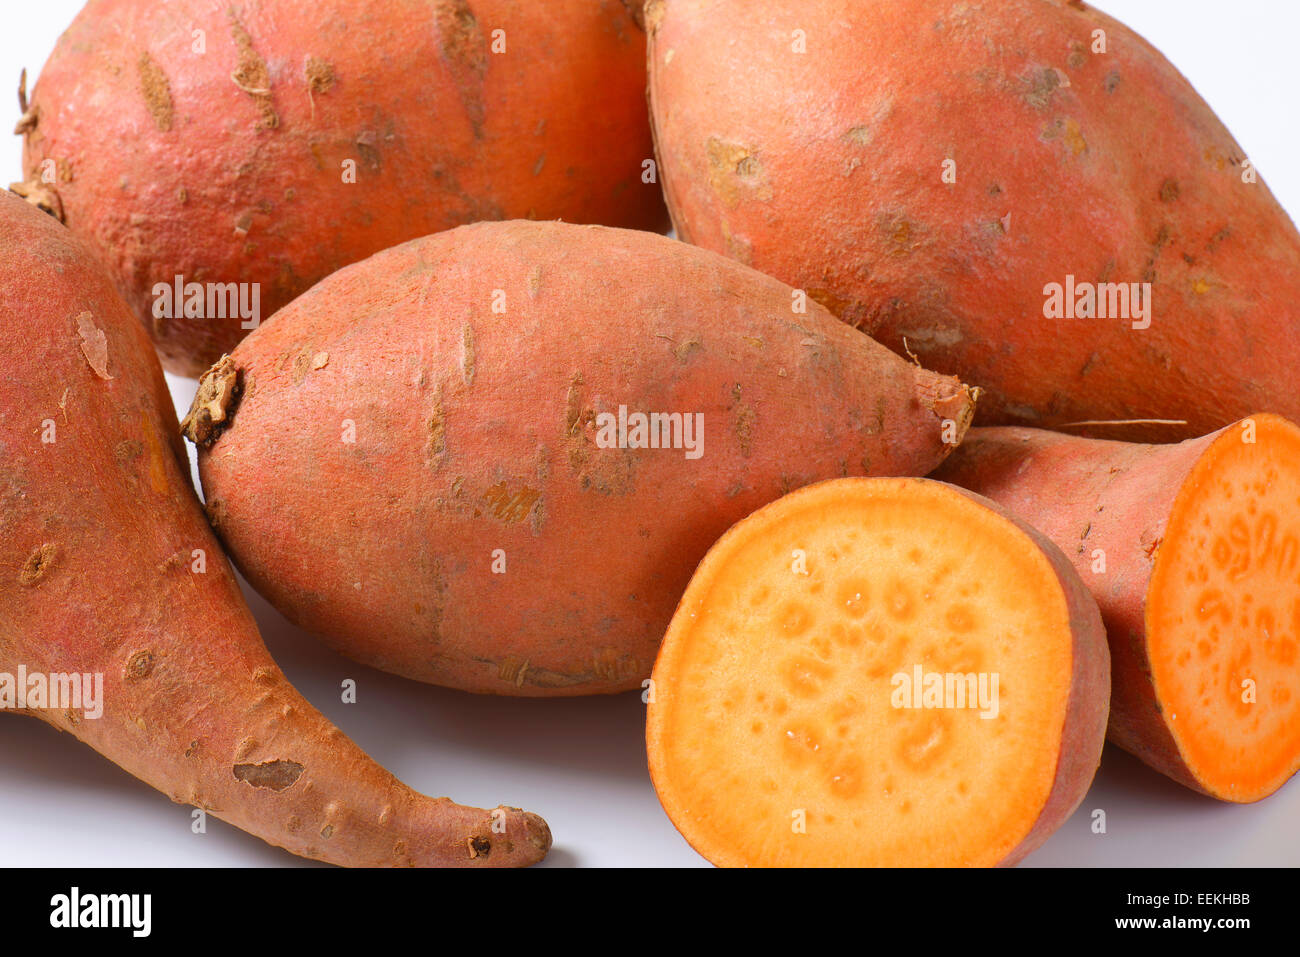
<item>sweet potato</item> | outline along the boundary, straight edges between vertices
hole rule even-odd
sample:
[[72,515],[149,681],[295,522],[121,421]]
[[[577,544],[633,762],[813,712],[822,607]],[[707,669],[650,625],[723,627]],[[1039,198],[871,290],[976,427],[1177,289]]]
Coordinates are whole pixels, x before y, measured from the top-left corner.
[[[267,651],[189,484],[188,463],[159,364],[147,336],[89,251],[68,230],[15,197],[0,194],[0,315],[12,318],[0,325],[0,705],[25,711],[76,737],[177,802],[188,803],[298,855],[350,865],[522,865],[542,859],[551,839],[542,819],[513,809],[479,810],[416,794],[376,764],[292,688]],[[34,696],[40,686],[58,687],[50,675],[77,676],[77,697]],[[80,694],[98,685],[93,704]]]
[[992,498],[1042,530],[1069,555],[1101,605],[1114,663],[1110,739],[1178,782],[1224,801],[1251,802],[1273,793],[1300,768],[1300,665],[1300,509],[1300,429],[1278,416],[1259,414],[1211,435],[1176,445],[1152,446],[1088,439],[1023,428],[974,429],[966,447],[937,474]]
[[[1126,27],[1078,0],[652,0],[649,7],[652,112],[666,195],[680,238],[730,255],[810,293],[843,319],[898,351],[909,350],[924,364],[986,388],[979,423],[1045,426],[1093,420],[1151,420],[1109,437],[1166,440],[1203,435],[1263,407],[1300,419],[1300,394],[1291,386],[1300,353],[1300,235],[1223,125],[1169,61]],[[1105,302],[1082,318],[1089,294]]]
[[[219,3],[203,0],[91,0],[61,39],[42,72],[19,130],[25,134],[23,193],[57,213],[111,265],[120,291],[150,329],[168,370],[197,377],[254,324],[207,284],[246,284],[242,306],[253,312],[252,284],[258,284],[258,314],[264,319],[325,275],[391,245],[459,224],[487,219],[552,218],[658,230],[668,225],[660,188],[647,164],[654,157],[645,101],[645,37],[620,0],[289,0]],[[202,294],[170,294],[179,275]]]
[[573,695],[634,689],[649,673],[659,641],[696,562],[730,523],[794,487],[843,474],[922,474],[933,469],[963,432],[974,402],[966,387],[905,362],[776,281],[714,254],[646,232],[521,221],[472,225],[404,244],[336,273],[282,310],[205,376],[185,428],[200,443],[199,464],[210,519],[248,580],[288,617],[355,659],[413,678],[479,692],[519,695]]
[[1110,676],[1106,639],[1096,604],[1060,549],[983,498],[925,479],[839,479],[794,492],[738,523],[709,551],[684,594],[655,664],[648,711],[647,746],[651,775],[665,811],[689,842],[714,864],[734,866],[971,866],[1015,863],[1048,838],[1081,802],[1098,765],[1105,735]]

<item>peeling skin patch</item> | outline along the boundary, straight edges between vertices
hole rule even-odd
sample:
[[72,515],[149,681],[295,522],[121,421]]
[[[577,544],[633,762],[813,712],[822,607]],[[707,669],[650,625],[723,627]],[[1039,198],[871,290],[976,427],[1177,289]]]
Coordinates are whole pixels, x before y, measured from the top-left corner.
[[231,35],[238,50],[238,66],[231,76],[232,80],[240,89],[254,98],[260,109],[262,126],[270,130],[279,126],[279,119],[273,107],[269,71],[265,61],[255,50],[251,37],[232,8],[229,12]]
[[862,124],[849,129],[844,135],[846,141],[859,145],[868,145],[872,139],[870,128]]
[[142,91],[147,108],[157,129],[165,132],[172,130],[173,118],[173,104],[169,81],[162,69],[147,52],[141,52],[137,65]]
[[592,681],[596,677],[593,673],[569,674],[551,670],[532,667],[528,660],[510,656],[499,662],[484,658],[473,659],[484,664],[496,666],[498,678],[520,689],[526,683],[533,687],[554,688],[572,687]]
[[433,13],[438,34],[439,52],[452,73],[461,94],[462,104],[467,114],[476,138],[482,138],[486,112],[483,94],[483,83],[487,68],[487,52],[485,40],[476,17],[466,0],[436,0]]
[[57,553],[57,547],[51,543],[44,543],[33,550],[24,563],[19,575],[20,584],[31,587],[37,584],[46,574],[54,563]]
[[539,490],[532,489],[526,485],[520,487],[517,491],[511,492],[506,482],[500,482],[488,489],[482,500],[483,504],[495,518],[508,524],[521,522],[526,519],[539,499],[541,494]]
[[181,425],[181,433],[198,447],[210,446],[230,424],[239,401],[241,390],[239,372],[231,356],[225,355],[201,377],[193,405]]
[[141,650],[132,654],[126,663],[123,673],[124,680],[129,681],[138,680],[146,678],[152,673],[155,662],[155,656],[152,650]]
[[237,764],[232,767],[233,774],[236,779],[255,788],[271,790],[278,792],[285,790],[297,782],[304,770],[302,765],[291,761],[275,760],[258,764]]
[[95,325],[92,314],[88,311],[80,314],[77,318],[78,333],[81,339],[81,350],[91,368],[100,379],[109,380],[114,378],[108,371],[107,339],[105,333]]
[[727,208],[736,208],[743,199],[770,200],[773,194],[770,184],[766,183],[757,150],[752,147],[722,141],[716,137],[711,137],[707,144],[710,184]]
[[1046,142],[1050,142],[1059,138],[1073,155],[1077,156],[1087,151],[1088,146],[1077,121],[1073,118],[1058,119],[1053,122],[1044,126],[1040,134],[1040,139]]

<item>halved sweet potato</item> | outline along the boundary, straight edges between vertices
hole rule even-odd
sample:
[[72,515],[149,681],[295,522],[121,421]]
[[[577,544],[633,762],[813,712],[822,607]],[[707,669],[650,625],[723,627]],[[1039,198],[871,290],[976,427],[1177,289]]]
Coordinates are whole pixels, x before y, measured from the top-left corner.
[[1088,439],[1031,429],[997,428],[974,430],[960,456],[946,463],[937,475],[987,496],[1041,529],[1069,555],[1100,605],[1108,631],[1114,668],[1110,739],[1186,786],[1226,801],[1251,802],[1271,794],[1300,769],[1300,439],[1300,428],[1277,415],[1260,414],[1204,437],[1175,445],[1153,446]]
[[1014,863],[1040,844],[1070,815],[1085,793],[1100,760],[1109,692],[1109,660],[1098,608],[1058,548],[984,499],[945,484],[921,479],[839,479],[793,492],[739,523],[710,550],[689,585],[669,628],[654,671],[646,737],[652,778],[668,816],[697,850],[717,865],[850,866],[994,865]]

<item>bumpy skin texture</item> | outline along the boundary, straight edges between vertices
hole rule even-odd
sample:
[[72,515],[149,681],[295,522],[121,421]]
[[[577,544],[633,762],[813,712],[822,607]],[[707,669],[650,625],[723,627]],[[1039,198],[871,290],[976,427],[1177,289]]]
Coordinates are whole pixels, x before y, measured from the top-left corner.
[[[332,271],[397,243],[469,221],[515,218],[559,219],[658,230],[668,225],[659,184],[642,182],[643,165],[653,154],[645,97],[645,36],[620,0],[245,0],[92,0],[64,34],[34,88],[25,141],[24,176],[31,181],[51,159],[57,182],[33,189],[110,265],[123,296],[150,328],[167,369],[196,377],[247,333],[238,318],[155,318],[153,287],[157,282],[259,282],[263,319]],[[343,182],[345,161],[355,162],[355,183]],[[206,53],[195,53],[195,30],[202,30]]]
[[[1189,772],[1158,704],[1146,642],[1146,597],[1156,558],[1176,496],[1197,460],[1222,432],[1172,445],[1157,446],[1081,438],[1042,430],[1006,427],[973,429],[960,452],[938,471],[935,477],[978,491],[1038,527],[1068,555],[1084,580],[1091,583],[1107,629],[1112,661],[1112,696],[1108,735],[1115,743],[1186,787],[1209,793]],[[1106,574],[1101,577],[1091,569],[1097,548],[1106,556]]]
[[[652,0],[647,8],[652,110],[666,196],[680,237],[740,260],[814,295],[840,317],[900,352],[907,347],[927,366],[982,386],[980,423],[1046,426],[1096,419],[1186,419],[1186,425],[1133,427],[1116,437],[1167,440],[1201,435],[1264,407],[1296,419],[1300,411],[1291,380],[1300,355],[1300,235],[1262,181],[1243,183],[1245,154],[1184,78],[1155,49],[1120,23],[1074,0]],[[1151,327],[1138,330],[1129,319],[1045,319],[1045,285],[1076,282],[1152,283]],[[1093,31],[1105,30],[1106,53],[1093,53]],[[946,160],[955,161],[956,182],[943,181]],[[791,51],[803,30],[807,53]]]
[[[720,256],[649,233],[551,223],[510,222],[467,226],[396,247],[329,277],[243,341],[231,356],[244,394],[198,459],[210,518],[248,580],[289,617],[354,658],[409,677],[474,691],[520,695],[569,695],[634,689],[649,675],[659,640],[694,566],[728,525],[791,488],[839,475],[927,473],[940,461],[961,433],[973,412],[973,398],[961,384],[910,365],[810,302],[800,315],[790,288]],[[631,413],[701,413],[704,421],[703,455],[691,460],[683,448],[599,447],[599,413],[617,414],[621,404]]]
[[[0,326],[0,671],[103,673],[103,715],[44,709],[27,712],[78,738],[158,790],[302,856],[345,865],[522,865],[542,859],[551,837],[540,817],[503,808],[504,833],[494,833],[491,812],[416,794],[375,763],[294,690],[270,657],[188,482],[188,465],[160,367],[145,333],[86,248],[54,220],[15,198],[0,194],[0,313],[13,319]],[[194,572],[195,549],[205,552],[206,572]]]

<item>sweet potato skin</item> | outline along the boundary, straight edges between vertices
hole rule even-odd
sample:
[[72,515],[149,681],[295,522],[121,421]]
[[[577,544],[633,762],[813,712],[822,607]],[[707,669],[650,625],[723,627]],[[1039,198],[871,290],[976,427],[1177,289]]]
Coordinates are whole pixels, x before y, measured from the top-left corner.
[[[960,434],[973,409],[968,389],[905,362],[811,303],[801,315],[789,288],[722,257],[649,233],[551,223],[510,222],[468,226],[402,245],[335,274],[280,312],[231,354],[244,390],[224,429],[198,456],[209,515],[242,572],[280,610],[351,657],[406,676],[478,692],[520,695],[569,695],[627,690],[647,678],[663,631],[696,562],[730,523],[792,488],[840,474],[922,474],[934,467]],[[705,424],[702,456],[691,460],[683,449],[600,447],[600,416],[622,406],[630,413],[700,413]]]
[[[1157,703],[1146,639],[1146,595],[1158,548],[1177,495],[1194,464],[1221,432],[1173,445],[1148,445],[1083,438],[1035,429],[1006,427],[972,429],[960,453],[941,466],[935,477],[977,491],[1032,523],[1062,548],[1098,600],[1107,631],[1112,661],[1112,693],[1108,734],[1110,739],[1154,768],[1190,788],[1208,793],[1188,770]],[[1091,568],[1097,548],[1104,553],[1107,568],[1103,577]]]
[[[168,370],[196,377],[247,333],[240,318],[156,317],[153,287],[181,275],[190,282],[260,283],[262,319],[335,269],[402,241],[481,219],[552,218],[658,230],[668,225],[659,184],[643,182],[643,164],[653,156],[645,99],[645,36],[619,0],[558,0],[542,4],[510,0],[319,0],[219,3],[202,0],[91,0],[61,39],[33,91],[25,142],[24,173],[42,199],[109,264],[124,297],[150,329]],[[39,182],[44,162],[51,161],[57,182]],[[354,183],[343,181],[347,161],[355,165]]]
[[[103,673],[103,716],[44,709],[27,712],[76,737],[177,802],[191,804],[298,855],[349,865],[503,865],[532,863],[545,855],[551,837],[540,817],[502,808],[503,833],[493,831],[491,812],[418,795],[376,764],[292,688],[267,651],[189,484],[188,465],[163,375],[147,336],[89,251],[54,220],[10,195],[0,193],[0,313],[24,318],[0,327],[0,671]],[[194,568],[201,551],[207,570]]]
[[[925,365],[984,387],[979,423],[1048,426],[1095,419],[1185,420],[1186,424],[1133,427],[1117,437],[1160,441],[1199,436],[1264,407],[1295,419],[1300,410],[1290,385],[1300,352],[1300,235],[1262,181],[1243,182],[1245,153],[1177,70],[1133,31],[1085,4],[1058,0],[760,0],[652,0],[649,7],[652,112],[665,189],[680,238],[737,258],[814,295],[845,320],[900,352],[909,348]],[[1128,319],[1045,319],[1047,283],[1152,283],[1151,327],[1137,330]],[[1093,52],[1095,30],[1106,31],[1106,53]],[[954,162],[955,183],[943,181],[947,160]],[[793,52],[801,30],[807,53]]]

